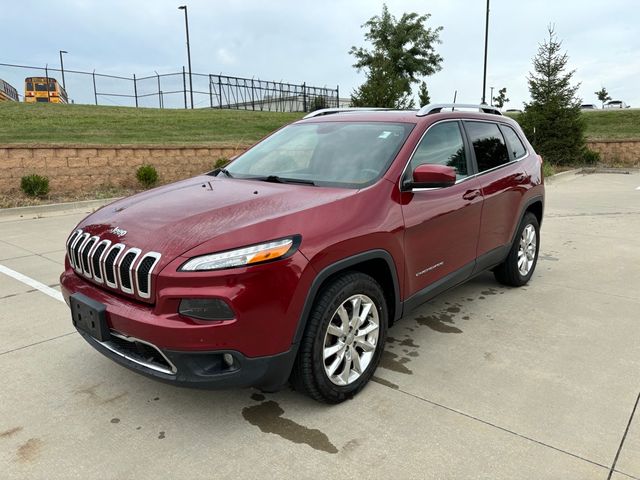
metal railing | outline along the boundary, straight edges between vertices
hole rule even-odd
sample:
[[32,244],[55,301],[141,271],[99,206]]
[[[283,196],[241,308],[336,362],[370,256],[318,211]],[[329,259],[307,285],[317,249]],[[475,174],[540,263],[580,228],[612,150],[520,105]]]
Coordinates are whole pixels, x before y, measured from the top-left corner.
[[309,86],[305,83],[295,84],[229,76],[220,74],[208,74],[192,73],[193,87],[193,106],[189,101],[189,73],[182,66],[182,71],[144,76],[134,74],[130,77],[110,74],[64,69],[23,65],[0,63],[0,77],[16,88],[20,92],[24,92],[24,77],[50,76],[55,77],[57,73],[64,73],[58,80],[64,79],[64,86],[71,102],[81,104],[109,105],[166,108],[209,108],[285,112],[308,112],[323,108],[335,108],[339,106],[339,87],[333,88]]

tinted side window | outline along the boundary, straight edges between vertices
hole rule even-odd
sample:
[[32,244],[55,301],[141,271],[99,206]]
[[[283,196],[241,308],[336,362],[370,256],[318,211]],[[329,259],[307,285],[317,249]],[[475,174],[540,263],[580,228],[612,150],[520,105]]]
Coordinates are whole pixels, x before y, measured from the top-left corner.
[[465,122],[465,127],[467,131],[475,153],[479,172],[485,171],[509,162],[510,160],[505,142],[497,124],[486,122]]
[[411,172],[418,166],[424,164],[435,164],[451,166],[455,168],[458,180],[468,175],[467,163],[463,140],[459,126],[457,122],[444,122],[431,127],[424,136],[416,150],[412,158],[410,168]]
[[522,157],[526,154],[526,150],[522,142],[514,130],[510,127],[502,125],[502,130],[505,136],[507,143],[509,147],[509,151],[511,160],[517,159]]

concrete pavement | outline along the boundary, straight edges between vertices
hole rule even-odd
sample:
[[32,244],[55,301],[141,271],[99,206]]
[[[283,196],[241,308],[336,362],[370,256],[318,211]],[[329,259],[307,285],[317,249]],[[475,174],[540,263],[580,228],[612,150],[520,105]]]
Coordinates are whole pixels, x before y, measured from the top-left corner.
[[[320,405],[290,390],[268,395],[255,390],[201,391],[175,388],[138,376],[96,353],[74,332],[66,305],[0,272],[0,470],[2,478],[232,478],[319,478],[476,478],[613,479],[640,478],[640,410],[632,414],[640,393],[640,253],[637,247],[640,227],[640,175],[571,175],[549,186],[538,268],[530,285],[519,289],[502,288],[486,273],[410,313],[391,329],[387,349],[375,381],[353,400],[337,406]],[[75,213],[32,219],[0,218],[0,264],[56,289],[63,261],[65,237],[84,214]]]

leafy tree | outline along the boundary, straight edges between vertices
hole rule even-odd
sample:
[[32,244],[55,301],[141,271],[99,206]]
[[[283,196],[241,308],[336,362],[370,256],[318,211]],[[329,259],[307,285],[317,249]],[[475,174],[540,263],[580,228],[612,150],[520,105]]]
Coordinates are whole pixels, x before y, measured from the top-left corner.
[[378,107],[402,109],[413,108],[414,104],[412,99],[405,92],[403,80],[392,73],[390,68],[384,66],[386,60],[380,59],[370,70],[367,76],[367,80],[359,87],[355,89],[351,96],[351,104],[355,107]]
[[549,38],[539,45],[537,54],[533,60],[534,71],[528,75],[528,83],[532,102],[525,105],[525,111],[519,118],[520,124],[536,150],[548,161],[557,164],[570,164],[581,161],[586,150],[585,137],[585,125],[580,110],[581,100],[575,95],[580,84],[572,85],[572,80],[575,70],[567,71],[568,55],[561,51],[562,45],[557,38],[553,26],[548,26]]
[[351,99],[354,106],[365,106],[395,108],[408,108],[414,105],[411,97],[411,85],[419,82],[418,77],[425,77],[433,74],[441,69],[442,57],[435,52],[434,46],[440,42],[439,35],[443,27],[428,28],[424,25],[431,16],[405,12],[399,20],[389,13],[387,6],[383,4],[382,14],[371,18],[362,27],[367,29],[364,39],[371,43],[372,49],[352,46],[349,53],[355,57],[354,69],[366,71],[366,81],[352,93]]
[[504,105],[510,101],[510,99],[506,97],[506,91],[507,91],[506,87],[502,88],[503,89],[498,90],[498,95],[494,97],[493,96],[493,101],[494,105],[500,109],[503,108]]
[[426,82],[422,81],[419,88],[418,95],[419,101],[419,105],[422,106],[428,105],[431,101],[429,93],[427,87]]
[[603,108],[605,102],[612,100],[612,98],[604,87],[602,87],[602,89],[593,93],[597,94],[596,95],[599,101],[601,101]]

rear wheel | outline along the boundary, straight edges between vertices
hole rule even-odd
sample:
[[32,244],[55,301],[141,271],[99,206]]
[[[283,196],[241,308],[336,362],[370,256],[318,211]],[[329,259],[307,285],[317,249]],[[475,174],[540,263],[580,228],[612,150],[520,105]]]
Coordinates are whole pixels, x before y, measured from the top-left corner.
[[370,379],[378,364],[384,347],[388,317],[387,307],[382,289],[372,277],[358,272],[342,274],[330,282],[320,293],[313,306],[300,347],[292,375],[292,382],[295,388],[317,400],[329,403],[339,403],[352,397],[362,389]]
[[537,263],[539,248],[539,223],[535,215],[528,211],[523,218],[510,251],[504,262],[494,269],[494,273],[495,277],[500,283],[511,286],[521,286],[526,284],[531,277],[535,269]]

